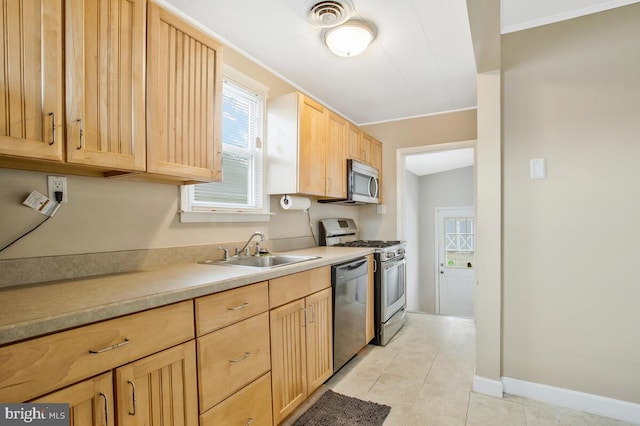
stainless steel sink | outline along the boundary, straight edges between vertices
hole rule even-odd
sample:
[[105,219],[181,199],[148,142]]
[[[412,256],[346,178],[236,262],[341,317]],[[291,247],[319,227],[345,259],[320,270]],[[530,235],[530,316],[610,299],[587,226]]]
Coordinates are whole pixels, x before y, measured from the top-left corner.
[[218,261],[205,261],[200,263],[204,264],[215,265],[236,266],[240,267],[263,268],[270,268],[288,265],[306,261],[321,258],[317,256],[277,255],[267,255],[263,256],[248,256],[232,257],[228,260]]

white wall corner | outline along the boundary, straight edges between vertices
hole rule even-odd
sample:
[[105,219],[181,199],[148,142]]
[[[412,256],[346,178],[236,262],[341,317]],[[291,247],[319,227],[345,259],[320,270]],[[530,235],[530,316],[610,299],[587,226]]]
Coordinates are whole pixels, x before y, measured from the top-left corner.
[[483,377],[475,375],[473,380],[473,384],[472,388],[474,392],[498,398],[503,398],[503,384],[500,380],[496,380]]
[[542,384],[507,377],[503,377],[502,382],[505,393],[520,396],[539,401],[603,416],[636,424],[640,424],[640,404],[600,396]]

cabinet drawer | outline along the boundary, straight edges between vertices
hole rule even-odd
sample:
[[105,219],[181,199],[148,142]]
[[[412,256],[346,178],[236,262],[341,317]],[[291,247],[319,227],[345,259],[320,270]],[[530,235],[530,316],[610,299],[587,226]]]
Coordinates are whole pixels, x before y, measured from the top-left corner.
[[326,266],[273,279],[269,281],[269,298],[270,308],[274,308],[298,299],[302,298],[331,286],[331,271],[329,266]]
[[195,300],[196,323],[196,332],[198,336],[224,327],[240,321],[268,310],[268,285],[266,281],[246,286],[199,298]]
[[272,426],[271,374],[268,373],[200,416],[200,426],[228,425],[233,426],[244,426],[250,424],[253,426]]
[[269,313],[264,313],[228,327],[198,338],[197,343],[200,410],[204,411],[218,403],[258,377],[270,370]]
[[105,321],[6,346],[0,348],[0,402],[20,402],[46,393],[129,362],[147,355],[194,338],[193,315],[193,305],[192,300]]

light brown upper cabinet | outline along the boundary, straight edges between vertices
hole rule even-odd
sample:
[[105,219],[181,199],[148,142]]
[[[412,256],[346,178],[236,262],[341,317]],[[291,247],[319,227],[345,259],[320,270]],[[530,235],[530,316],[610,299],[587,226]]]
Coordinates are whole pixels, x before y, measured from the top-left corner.
[[353,124],[349,123],[348,126],[348,153],[347,158],[362,161],[361,141],[362,137],[362,131],[357,127]]
[[63,142],[64,138],[63,93],[64,81],[63,58],[63,0],[43,0],[17,1],[6,1],[0,11],[0,58],[3,62],[0,72],[0,86],[2,93],[0,100],[0,154],[28,158],[63,161],[64,157]]
[[67,162],[124,171],[144,171],[146,166],[145,153],[145,60],[146,0],[113,0],[107,1],[85,0],[67,0],[65,16],[66,40],[66,106],[67,128]]
[[330,111],[327,111],[326,157],[326,186],[325,195],[329,197],[346,198],[347,194],[346,188],[347,188],[346,162],[347,154],[347,120]]
[[367,164],[371,165],[371,149],[373,141],[371,136],[363,132],[360,142],[361,161]]
[[149,3],[148,12],[147,73],[147,158],[147,172],[203,182],[222,179],[221,167],[222,145],[221,139],[222,59],[222,46],[209,36],[153,3]]
[[325,108],[318,103],[300,94],[299,93],[298,98],[299,139],[298,144],[299,148],[298,187],[298,192],[310,195],[316,195],[321,196],[325,195],[326,175],[325,169],[326,153],[326,121]]
[[268,100],[268,157],[269,161],[268,192],[272,194],[293,194],[297,193],[322,197],[345,198],[346,192],[347,122],[317,102],[299,93],[292,93]]

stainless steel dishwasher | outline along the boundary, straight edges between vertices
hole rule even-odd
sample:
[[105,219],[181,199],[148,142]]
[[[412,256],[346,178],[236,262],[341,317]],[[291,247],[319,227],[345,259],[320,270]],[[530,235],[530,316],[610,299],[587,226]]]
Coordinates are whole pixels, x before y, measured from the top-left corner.
[[366,345],[366,310],[368,279],[368,260],[364,257],[341,264],[332,266],[333,308],[333,341],[334,371],[335,373]]

